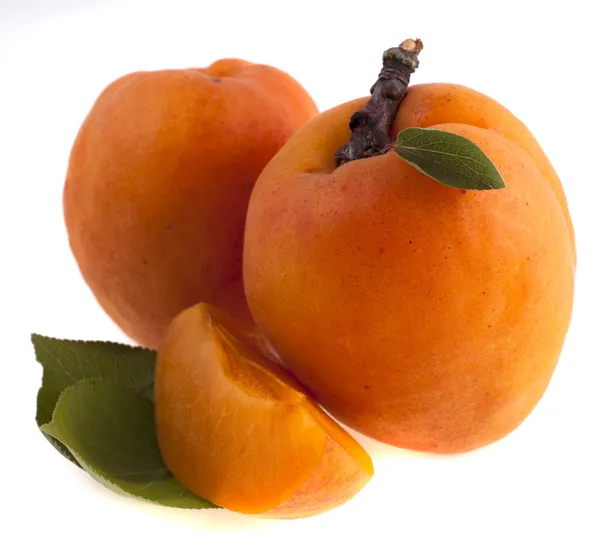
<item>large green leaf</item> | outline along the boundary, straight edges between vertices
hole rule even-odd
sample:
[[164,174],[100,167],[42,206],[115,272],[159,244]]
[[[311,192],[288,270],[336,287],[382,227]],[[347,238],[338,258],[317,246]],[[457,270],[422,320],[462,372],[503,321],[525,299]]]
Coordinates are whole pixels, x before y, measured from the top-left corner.
[[172,507],[203,509],[217,507],[186,489],[167,468],[161,458],[155,431],[153,395],[156,351],[116,343],[61,340],[34,334],[32,340],[37,360],[43,367],[42,385],[38,393],[36,420],[41,431],[59,452],[86,471],[99,482],[117,492]]
[[130,495],[149,501],[173,507],[200,509],[217,507],[186,489],[169,471],[161,458],[156,436],[152,401],[135,390],[100,379],[77,381],[61,393],[50,422],[41,426],[41,430],[62,443],[82,467],[86,471],[105,486],[119,493]]
[[[33,343],[37,360],[43,367],[42,385],[38,393],[36,420],[39,427],[51,421],[53,412],[61,392],[74,383],[86,379],[97,378],[118,383],[152,399],[153,397],[154,368],[156,357],[155,351],[111,342],[92,342],[64,340],[33,334],[31,338]],[[60,453],[78,465],[77,461],[63,445],[52,437],[46,437]]]
[[460,135],[432,128],[407,128],[398,133],[395,148],[398,155],[418,170],[440,183],[453,188],[472,190],[483,190],[500,189],[505,187],[505,182],[496,167],[487,155],[472,141]]

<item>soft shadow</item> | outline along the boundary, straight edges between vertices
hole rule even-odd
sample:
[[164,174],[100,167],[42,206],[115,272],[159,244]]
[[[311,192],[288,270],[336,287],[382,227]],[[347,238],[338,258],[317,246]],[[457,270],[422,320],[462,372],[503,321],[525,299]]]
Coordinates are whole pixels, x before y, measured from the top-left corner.
[[378,441],[360,433],[344,425],[344,427],[365,449],[370,455],[374,461],[395,460],[409,460],[448,461],[457,459],[457,455],[446,455],[422,452],[414,451],[395,447]]
[[178,525],[196,530],[204,530],[208,529],[215,532],[246,532],[260,530],[266,530],[269,526],[270,520],[256,518],[223,509],[206,509],[202,510],[188,509],[180,509],[148,504],[147,505],[142,502],[134,502],[145,506],[144,512],[148,512],[153,514],[153,520]]

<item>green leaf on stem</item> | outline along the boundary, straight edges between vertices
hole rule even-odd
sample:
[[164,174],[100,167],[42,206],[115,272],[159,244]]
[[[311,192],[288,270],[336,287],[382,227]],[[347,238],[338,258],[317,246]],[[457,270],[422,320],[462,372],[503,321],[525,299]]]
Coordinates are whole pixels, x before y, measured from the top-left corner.
[[399,156],[418,170],[440,183],[450,187],[469,190],[484,190],[501,189],[505,187],[505,183],[497,168],[480,147],[470,140],[460,135],[432,128],[408,128],[399,132],[395,145],[395,150]]

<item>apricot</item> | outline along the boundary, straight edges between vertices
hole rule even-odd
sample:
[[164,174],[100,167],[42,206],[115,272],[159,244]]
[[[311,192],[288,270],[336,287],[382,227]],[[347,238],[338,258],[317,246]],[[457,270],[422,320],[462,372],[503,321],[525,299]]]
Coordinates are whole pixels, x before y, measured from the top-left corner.
[[317,514],[339,505],[353,497],[373,476],[373,466],[369,456],[357,442],[319,407],[287,373],[255,351],[245,338],[245,328],[233,318],[207,304],[199,304],[183,311],[173,320],[158,351],[155,381],[155,413],[158,442],[164,461],[178,479],[194,493],[233,511],[277,518],[297,518]]
[[242,244],[246,211],[251,189],[265,164],[300,126],[317,113],[315,104],[305,90],[289,75],[272,67],[234,59],[223,59],[203,69],[149,71],[129,74],[110,84],[100,95],[80,128],[71,152],[64,190],[64,215],[71,248],[82,275],[102,307],[127,335],[145,347],[156,348],[174,315],[201,300],[248,317],[242,285]]
[[366,435],[400,447],[436,453],[467,452],[501,439],[522,423],[544,394],[557,363],[570,322],[574,289],[575,255],[574,233],[563,188],[554,169],[530,131],[511,112],[489,97],[463,86],[433,83],[409,87],[393,124],[390,139],[406,127],[431,127],[462,135],[477,144],[492,160],[507,184],[505,189],[484,191],[454,189],[436,182],[402,160],[394,150],[335,166],[335,153],[350,139],[349,119],[366,104],[367,98],[355,100],[320,114],[301,129],[266,166],[252,192],[247,219],[244,270],[246,294],[252,314],[286,365],[332,415]]

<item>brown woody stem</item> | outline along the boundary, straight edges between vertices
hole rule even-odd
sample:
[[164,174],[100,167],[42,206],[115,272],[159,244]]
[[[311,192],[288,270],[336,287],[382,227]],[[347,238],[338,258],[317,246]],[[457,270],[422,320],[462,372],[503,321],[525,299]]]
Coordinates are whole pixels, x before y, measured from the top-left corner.
[[419,65],[418,56],[423,47],[422,40],[407,39],[401,43],[399,47],[389,48],[383,55],[383,67],[377,80],[370,90],[371,97],[364,108],[353,115],[350,121],[350,127],[352,134],[350,140],[335,153],[335,162],[338,167],[348,162],[383,154],[391,142],[390,131],[398,111],[401,102],[405,97],[411,75]]

